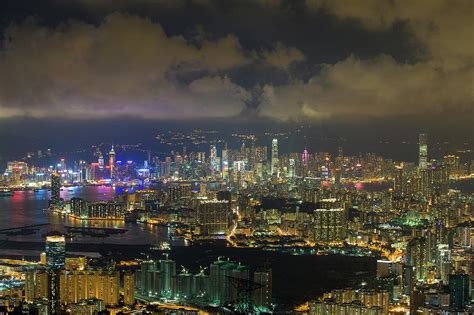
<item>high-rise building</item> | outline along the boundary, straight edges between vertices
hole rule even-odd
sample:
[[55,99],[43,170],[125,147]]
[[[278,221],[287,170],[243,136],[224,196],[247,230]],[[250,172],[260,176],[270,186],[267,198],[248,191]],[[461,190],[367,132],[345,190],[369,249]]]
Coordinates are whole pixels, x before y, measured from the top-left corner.
[[458,273],[460,274],[455,274],[449,275],[449,282],[450,302],[450,306],[452,310],[459,311],[464,310],[470,301],[469,294],[469,284],[470,280],[469,275],[462,273]]
[[272,175],[278,175],[279,167],[278,147],[278,138],[277,140],[276,138],[272,140],[272,149],[271,154],[272,152],[271,159],[271,171]]
[[219,169],[217,163],[217,150],[216,145],[211,145],[210,148],[210,159],[211,171],[213,175],[218,169]]
[[138,284],[137,286],[141,294],[147,296],[160,296],[162,289],[162,275],[156,262],[152,260],[148,260],[141,263],[141,268],[137,278],[138,280]]
[[428,135],[424,133],[420,133],[422,134],[419,134],[419,168],[422,169],[427,169],[428,165]]
[[135,300],[134,295],[135,297],[135,274],[132,272],[125,272],[123,276],[123,294],[124,298],[123,300],[126,305],[130,305],[134,304]]
[[314,242],[334,242],[343,241],[345,237],[346,227],[346,212],[344,206],[340,202],[335,199],[323,199],[320,203],[320,208],[314,210]]
[[64,235],[57,233],[52,233],[46,236],[45,253],[46,251],[46,267],[48,275],[48,287],[49,291],[48,298],[50,311],[54,314],[59,314],[61,302],[60,297],[60,273],[61,269],[65,267],[65,248],[66,244]]
[[226,234],[228,228],[230,217],[230,204],[228,200],[202,200],[199,205],[197,211],[197,219],[200,226],[200,234],[204,236],[222,236]]
[[395,173],[394,188],[394,192],[396,196],[404,196],[406,192],[406,181],[404,169],[403,164],[395,167]]
[[270,269],[267,270],[255,271],[254,276],[254,282],[261,286],[254,291],[253,296],[254,302],[257,308],[258,308],[262,311],[267,311],[270,309],[272,301],[272,273]]
[[168,259],[164,259],[166,260],[160,260],[160,267],[162,278],[162,286],[161,295],[165,297],[170,297],[172,296],[173,284],[173,280],[176,275],[176,265],[175,261]]
[[109,160],[110,174],[110,178],[113,179],[115,174],[114,172],[115,170],[115,163],[116,157],[114,149],[114,148],[113,144],[112,147],[110,151],[109,152]]
[[120,276],[119,272],[115,270],[109,270],[92,269],[88,270],[60,270],[60,298],[61,304],[72,304],[81,302],[81,300],[90,299],[97,299],[102,300],[104,305],[115,305],[119,303]]
[[406,248],[406,261],[408,266],[412,266],[414,269],[414,275],[416,280],[425,280],[428,272],[427,267],[428,263],[427,258],[427,240],[423,236],[418,238],[414,238],[409,241]]
[[59,174],[54,172],[51,176],[51,192],[50,207],[53,208],[61,207],[61,199],[60,195],[61,183],[61,178]]
[[66,244],[64,235],[60,234],[53,234],[47,235],[46,238],[45,250],[46,254],[46,267],[49,269],[59,269],[64,268],[65,264],[65,250]]

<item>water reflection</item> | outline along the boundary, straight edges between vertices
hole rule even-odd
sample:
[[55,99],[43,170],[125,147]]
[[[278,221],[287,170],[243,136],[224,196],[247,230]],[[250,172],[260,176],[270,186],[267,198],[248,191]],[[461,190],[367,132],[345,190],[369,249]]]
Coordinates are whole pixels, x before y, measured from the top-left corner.
[[[127,223],[117,220],[112,221],[92,220],[81,220],[58,214],[52,213],[46,211],[50,197],[50,192],[44,189],[37,191],[17,191],[12,197],[0,197],[0,229],[39,224],[49,223],[49,226],[40,227],[36,234],[28,235],[8,236],[8,239],[14,240],[33,241],[43,241],[42,235],[51,230],[56,230],[65,231],[64,226],[86,227],[109,228],[119,228],[129,230],[124,234],[113,234],[105,239],[88,236],[83,236],[79,234],[71,241],[85,243],[126,243],[143,244],[154,243],[167,238],[166,228],[143,224]],[[114,198],[115,192],[112,187],[102,186],[89,187],[76,187],[64,188],[61,192],[61,197],[66,201],[74,197],[79,197],[88,200],[110,200]],[[0,239],[6,239],[7,235],[0,235]]]

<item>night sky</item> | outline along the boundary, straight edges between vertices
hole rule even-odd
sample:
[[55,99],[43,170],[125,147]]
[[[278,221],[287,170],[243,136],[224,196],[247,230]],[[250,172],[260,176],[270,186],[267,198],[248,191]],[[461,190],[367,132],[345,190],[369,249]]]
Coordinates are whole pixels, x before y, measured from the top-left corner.
[[[68,128],[88,139],[100,141],[105,137],[117,141],[133,128],[135,137],[153,137],[150,126],[173,128],[227,126],[252,131],[253,126],[290,126],[303,123],[310,124],[331,132],[359,136],[376,133],[394,137],[423,131],[439,137],[452,138],[462,141],[474,141],[474,0],[418,0],[414,1],[380,0],[295,1],[263,0],[242,1],[196,0],[192,1],[170,0],[30,0],[2,0],[0,6],[0,138],[0,153],[13,148],[28,148],[31,143],[72,145],[75,135]],[[40,127],[42,137],[28,137]],[[126,127],[103,133],[117,124]],[[58,129],[68,138],[58,136]]]

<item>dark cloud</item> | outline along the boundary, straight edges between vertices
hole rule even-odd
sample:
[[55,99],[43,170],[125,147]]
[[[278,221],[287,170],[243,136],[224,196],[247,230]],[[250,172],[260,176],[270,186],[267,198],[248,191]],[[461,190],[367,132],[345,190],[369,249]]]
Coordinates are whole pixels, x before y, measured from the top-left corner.
[[474,46],[472,42],[473,2],[468,0],[398,1],[389,0],[341,1],[312,0],[290,1],[144,0],[97,0],[45,1],[41,7],[36,1],[7,1],[1,23],[5,28],[3,49],[0,58],[0,117],[25,115],[36,117],[106,117],[127,115],[164,119],[230,117],[252,115],[285,121],[326,120],[336,117],[350,119],[356,116],[377,118],[432,113],[471,113],[474,106],[473,85]]

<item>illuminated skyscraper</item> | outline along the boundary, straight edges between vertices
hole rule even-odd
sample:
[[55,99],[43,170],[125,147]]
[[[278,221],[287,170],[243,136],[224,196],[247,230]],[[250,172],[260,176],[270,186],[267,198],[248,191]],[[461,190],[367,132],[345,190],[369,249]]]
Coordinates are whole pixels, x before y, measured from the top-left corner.
[[303,178],[306,177],[308,170],[309,153],[308,152],[306,148],[305,148],[302,154],[303,173]]
[[230,217],[230,204],[228,200],[203,200],[200,204],[197,211],[197,218],[200,225],[200,231],[201,235],[206,236],[224,236],[226,233],[228,228]]
[[100,171],[101,170],[105,169],[104,168],[104,157],[102,153],[103,152],[99,152],[98,163]]
[[134,294],[135,296],[135,276],[133,272],[126,272],[124,273],[123,282],[123,289],[124,303],[127,305],[132,305],[135,301]]
[[59,174],[54,172],[51,176],[51,192],[50,207],[60,207],[61,205],[60,191],[61,187],[61,178]]
[[210,157],[211,171],[213,175],[217,169],[218,171],[217,162],[217,150],[215,145],[211,145],[210,148]]
[[46,236],[45,253],[46,251],[46,267],[49,269],[59,269],[65,267],[65,237],[59,234],[50,235]]
[[48,299],[49,303],[49,307],[53,314],[59,314],[60,306],[60,273],[61,269],[65,267],[65,236],[58,233],[47,235],[46,238],[45,250],[46,254],[46,268],[48,273],[49,289]]
[[278,175],[279,164],[278,151],[278,138],[277,140],[276,138],[272,140],[272,146],[271,167],[271,171],[272,175]]
[[396,166],[395,170],[394,191],[396,196],[404,196],[406,192],[406,187],[405,183],[406,181],[404,173],[404,169],[403,164],[399,166]]
[[110,174],[110,178],[113,179],[114,177],[115,160],[116,158],[113,144],[112,147],[109,153],[109,158]]
[[426,169],[428,166],[428,135],[424,133],[420,134],[419,135],[419,168],[422,169]]
[[319,242],[332,242],[343,241],[345,237],[346,227],[346,212],[344,206],[340,202],[335,199],[324,199],[321,200],[319,209],[314,210],[314,241]]

